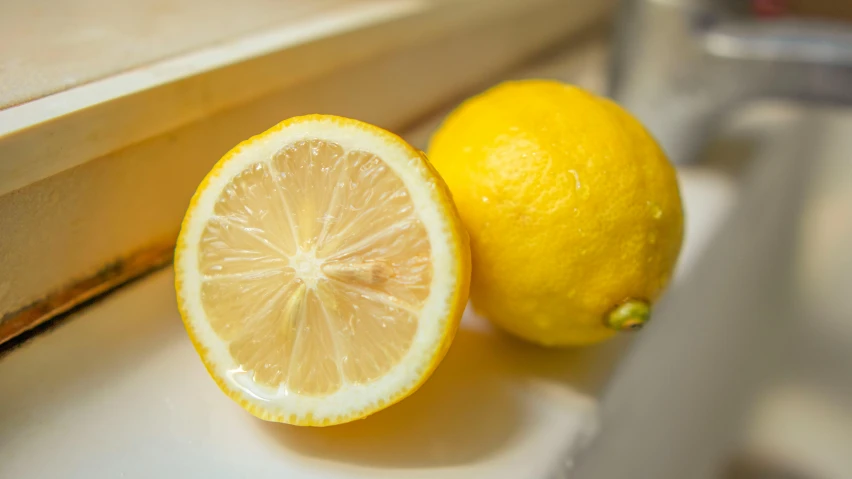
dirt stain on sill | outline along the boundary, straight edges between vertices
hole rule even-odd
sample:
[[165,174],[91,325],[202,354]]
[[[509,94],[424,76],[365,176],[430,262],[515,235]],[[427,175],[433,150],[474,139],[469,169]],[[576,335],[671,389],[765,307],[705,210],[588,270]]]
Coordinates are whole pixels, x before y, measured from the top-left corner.
[[64,316],[82,306],[101,297],[116,288],[170,263],[173,259],[174,247],[174,236],[166,240],[156,242],[108,264],[92,275],[77,281],[17,311],[7,314],[0,319],[0,356],[38,334],[50,328],[53,320]]

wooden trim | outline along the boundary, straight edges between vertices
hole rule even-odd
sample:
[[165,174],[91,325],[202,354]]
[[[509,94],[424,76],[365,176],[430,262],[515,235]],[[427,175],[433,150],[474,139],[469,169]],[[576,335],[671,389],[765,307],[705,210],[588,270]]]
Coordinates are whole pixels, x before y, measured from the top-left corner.
[[197,120],[218,111],[246,103],[292,85],[298,84],[340,68],[501,18],[507,18],[562,2],[553,0],[464,0],[460,1],[410,1],[357,4],[326,13],[314,20],[215,46],[147,66],[0,111],[0,195],[133,144]]

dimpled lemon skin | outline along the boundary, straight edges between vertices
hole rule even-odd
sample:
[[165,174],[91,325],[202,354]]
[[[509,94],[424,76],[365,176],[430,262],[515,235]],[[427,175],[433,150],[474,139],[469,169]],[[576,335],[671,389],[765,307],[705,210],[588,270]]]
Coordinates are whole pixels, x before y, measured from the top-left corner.
[[550,346],[576,346],[596,343],[615,335],[615,329],[607,325],[608,314],[627,300],[649,305],[660,296],[670,279],[683,241],[683,215],[675,171],[655,141],[637,120],[616,104],[576,87],[553,81],[530,80],[501,84],[463,103],[446,119],[431,140],[428,156],[448,185],[471,239],[473,270],[470,298],[476,311],[509,332],[533,342]]

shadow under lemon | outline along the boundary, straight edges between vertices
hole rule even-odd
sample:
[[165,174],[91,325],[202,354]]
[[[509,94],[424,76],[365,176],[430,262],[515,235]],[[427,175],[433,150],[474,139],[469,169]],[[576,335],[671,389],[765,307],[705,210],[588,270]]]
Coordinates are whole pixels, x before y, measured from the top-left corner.
[[546,381],[554,384],[572,396],[596,396],[627,343],[618,339],[599,346],[570,350],[547,349],[522,342],[497,331],[469,310],[446,357],[430,379],[415,393],[394,406],[355,422],[324,428],[307,428],[257,421],[258,427],[289,451],[326,460],[366,466],[391,468],[438,467],[475,462],[497,453],[519,435],[527,425],[526,416],[532,413],[524,395],[532,394],[525,383]]

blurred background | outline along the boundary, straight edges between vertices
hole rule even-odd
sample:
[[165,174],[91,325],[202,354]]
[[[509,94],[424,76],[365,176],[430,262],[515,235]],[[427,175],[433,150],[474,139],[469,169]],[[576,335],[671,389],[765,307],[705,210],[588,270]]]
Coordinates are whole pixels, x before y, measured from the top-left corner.
[[[360,118],[399,133],[422,150],[443,116],[461,100],[505,79],[556,78],[614,98],[648,125],[679,170],[687,217],[687,237],[676,280],[649,329],[636,338],[604,353],[581,353],[603,365],[590,393],[599,408],[601,429],[580,454],[560,462],[554,477],[595,478],[852,479],[852,93],[852,2],[835,0],[458,0],[285,0],[11,1],[0,1],[0,319],[0,364],[11,361],[20,347],[104,293],[170,262],[174,239],[190,195],[217,158],[241,140],[293,115],[320,112]],[[0,382],[9,409],[24,383]]]

